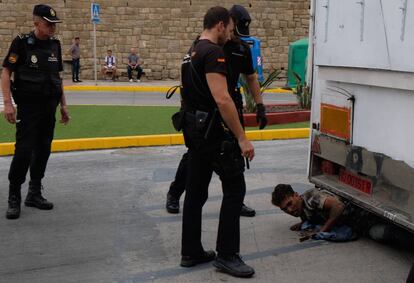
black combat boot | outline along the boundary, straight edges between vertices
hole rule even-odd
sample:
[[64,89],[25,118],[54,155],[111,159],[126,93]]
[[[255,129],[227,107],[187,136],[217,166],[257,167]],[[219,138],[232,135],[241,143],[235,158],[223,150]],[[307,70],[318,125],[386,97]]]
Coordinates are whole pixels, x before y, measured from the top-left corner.
[[256,211],[253,209],[247,206],[243,203],[240,214],[240,216],[249,217],[254,217],[256,215]]
[[9,219],[15,219],[19,218],[20,214],[20,209],[21,197],[20,186],[16,186],[10,185],[9,187],[9,191],[8,208],[6,214],[6,218]]
[[172,213],[170,214],[175,214],[179,213],[179,209],[180,207],[179,202],[179,198],[177,198],[168,193],[167,196],[166,204],[166,208],[167,212]]
[[196,265],[204,263],[209,262],[215,259],[216,255],[214,251],[210,250],[211,251],[205,251],[199,255],[195,256],[182,256],[182,258],[180,264],[183,267],[192,267]]
[[44,198],[42,197],[41,190],[43,187],[40,181],[31,181],[30,180],[28,193],[25,202],[25,206],[31,207],[35,207],[42,210],[49,210],[53,209],[53,203],[49,202]]
[[214,266],[221,271],[229,274],[236,277],[240,277],[245,278],[252,277],[255,272],[253,268],[245,264],[244,262],[238,254],[228,255],[221,255],[219,254],[213,263],[213,267]]

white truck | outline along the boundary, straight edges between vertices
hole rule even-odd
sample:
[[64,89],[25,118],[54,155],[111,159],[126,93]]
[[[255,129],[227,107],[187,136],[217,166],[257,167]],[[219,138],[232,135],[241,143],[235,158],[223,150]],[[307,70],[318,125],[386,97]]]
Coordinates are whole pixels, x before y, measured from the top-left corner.
[[414,233],[414,31],[414,0],[311,0],[311,20],[308,59],[308,80],[312,90],[311,137],[308,172],[310,181],[319,187],[325,188],[363,208],[383,217]]

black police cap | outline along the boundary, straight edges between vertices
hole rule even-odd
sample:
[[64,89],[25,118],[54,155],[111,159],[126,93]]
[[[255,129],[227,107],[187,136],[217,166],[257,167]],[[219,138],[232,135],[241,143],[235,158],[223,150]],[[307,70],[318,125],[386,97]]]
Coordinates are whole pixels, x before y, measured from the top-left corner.
[[34,6],[33,15],[41,17],[47,21],[53,23],[61,23],[62,21],[57,17],[56,12],[53,8],[47,5],[41,4]]
[[251,18],[248,12],[243,6],[239,5],[234,5],[229,11],[233,18],[234,17],[237,21],[237,23],[235,27],[235,35],[243,37],[247,37],[250,36],[249,30],[249,26],[251,22]]

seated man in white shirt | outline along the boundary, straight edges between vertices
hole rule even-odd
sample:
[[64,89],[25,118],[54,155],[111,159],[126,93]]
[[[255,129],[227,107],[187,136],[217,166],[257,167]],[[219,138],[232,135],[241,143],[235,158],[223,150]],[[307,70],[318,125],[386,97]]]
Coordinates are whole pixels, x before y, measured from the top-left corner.
[[116,76],[116,69],[117,71],[116,64],[116,60],[115,56],[112,55],[112,51],[110,49],[108,50],[107,51],[107,56],[105,56],[104,65],[102,69],[102,73],[105,79],[106,77],[106,76],[110,74],[112,75],[112,79],[115,80]]

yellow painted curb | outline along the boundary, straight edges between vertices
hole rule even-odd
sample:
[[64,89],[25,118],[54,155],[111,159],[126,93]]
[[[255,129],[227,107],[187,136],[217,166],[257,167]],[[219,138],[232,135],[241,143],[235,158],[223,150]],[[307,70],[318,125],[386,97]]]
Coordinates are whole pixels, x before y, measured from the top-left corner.
[[294,129],[288,129],[266,130],[259,130],[247,131],[246,134],[249,140],[265,140],[288,139],[295,139],[308,138],[310,134],[310,132],[309,128],[298,128]]
[[[113,86],[105,85],[107,86],[79,85],[70,85],[68,86],[64,86],[64,90],[69,91],[104,91],[127,92],[167,92],[172,86]],[[279,88],[275,88],[273,89],[268,89],[264,92],[273,93],[292,93],[292,91]]]
[[265,90],[265,92],[272,93],[286,93],[293,94],[293,91],[291,90],[289,90],[281,88],[272,88],[274,89],[269,89]]
[[[52,143],[52,152],[58,152],[84,150],[107,149],[116,148],[133,147],[152,146],[175,145],[185,144],[182,134],[167,134],[165,135],[126,136],[122,137],[94,138],[77,139],[55,140]],[[308,138],[310,133],[308,128],[300,128],[296,129],[260,130],[251,131],[247,131],[247,137],[251,140],[263,140],[286,139],[291,139]],[[14,152],[14,143],[0,143],[0,156],[12,155]]]
[[165,92],[171,87],[169,86],[107,86],[109,85],[104,86],[82,85],[71,85],[69,86],[64,86],[64,90],[71,91],[108,91],[129,92]]

